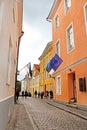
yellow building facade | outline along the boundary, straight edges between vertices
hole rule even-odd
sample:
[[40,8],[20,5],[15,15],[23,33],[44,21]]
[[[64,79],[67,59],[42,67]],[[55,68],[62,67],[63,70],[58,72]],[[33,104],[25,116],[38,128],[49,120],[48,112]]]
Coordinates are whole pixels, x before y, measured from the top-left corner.
[[33,97],[36,90],[37,92],[37,94],[40,90],[40,83],[39,85],[40,77],[40,68],[39,64],[34,64],[33,67],[32,72],[32,76],[33,77],[29,78],[28,85],[28,90],[31,94]]
[[52,57],[52,42],[49,42],[45,48],[42,54],[39,58],[40,62],[40,92],[44,91],[44,94],[46,94],[46,91],[51,91],[52,90],[53,92],[53,78],[51,78],[49,74],[46,70],[46,67]]

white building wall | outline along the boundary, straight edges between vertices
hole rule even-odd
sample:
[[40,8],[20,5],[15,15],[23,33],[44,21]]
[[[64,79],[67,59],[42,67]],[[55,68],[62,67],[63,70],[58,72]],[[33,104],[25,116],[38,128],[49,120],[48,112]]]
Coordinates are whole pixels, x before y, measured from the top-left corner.
[[[0,117],[4,117],[2,118],[0,118],[0,130],[5,130],[6,128],[7,123],[9,119],[10,115],[11,114],[14,102],[14,98],[15,82],[16,63],[17,47],[18,43],[17,28],[17,15],[16,0],[0,0]],[[13,15],[13,7],[14,9],[14,16],[15,20],[14,22]]]
[[21,82],[21,92],[26,90],[26,88],[27,84],[25,79],[24,78]]

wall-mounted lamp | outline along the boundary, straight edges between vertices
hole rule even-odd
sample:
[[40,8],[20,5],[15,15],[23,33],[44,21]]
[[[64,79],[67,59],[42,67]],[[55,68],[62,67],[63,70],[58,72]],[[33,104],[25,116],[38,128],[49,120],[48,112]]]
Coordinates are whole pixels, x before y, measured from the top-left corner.
[[71,72],[72,70],[70,67],[69,71]]
[[50,75],[50,79],[51,78],[55,79],[55,77]]

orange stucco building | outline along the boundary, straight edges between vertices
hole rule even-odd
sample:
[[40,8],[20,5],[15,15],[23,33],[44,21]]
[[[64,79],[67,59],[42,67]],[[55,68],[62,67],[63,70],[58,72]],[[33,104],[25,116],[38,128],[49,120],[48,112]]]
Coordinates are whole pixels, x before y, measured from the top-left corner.
[[73,100],[77,103],[78,106],[86,106],[87,108],[87,0],[80,0],[82,1],[76,0],[55,0],[47,19],[52,22],[52,29],[53,51],[53,56],[56,52],[63,60],[63,62],[58,69],[54,72],[52,76],[55,77],[54,88],[55,89],[54,92],[54,99],[64,102],[68,102],[68,103]]

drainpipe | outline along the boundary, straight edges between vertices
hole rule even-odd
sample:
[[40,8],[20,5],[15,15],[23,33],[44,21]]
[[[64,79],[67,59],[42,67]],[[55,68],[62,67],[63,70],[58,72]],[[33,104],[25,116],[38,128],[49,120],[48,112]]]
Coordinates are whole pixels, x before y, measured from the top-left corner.
[[23,37],[24,32],[22,30],[21,34],[18,39],[18,43],[17,54],[17,60],[16,67],[15,80],[15,86],[14,99],[14,103],[16,103],[16,85],[17,81],[18,69],[18,63],[19,51],[20,42],[22,35]]

